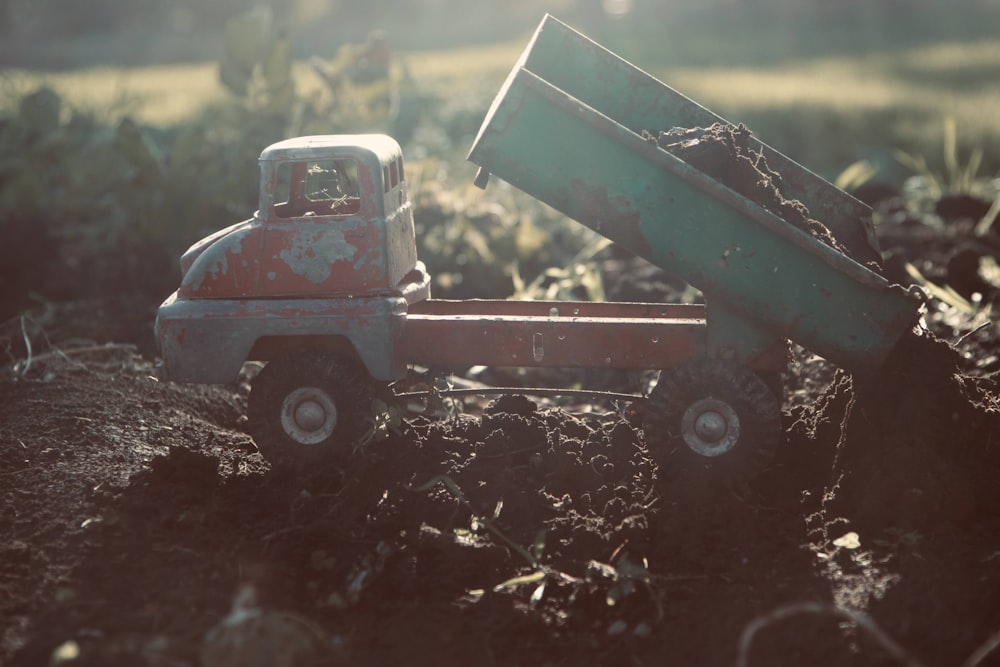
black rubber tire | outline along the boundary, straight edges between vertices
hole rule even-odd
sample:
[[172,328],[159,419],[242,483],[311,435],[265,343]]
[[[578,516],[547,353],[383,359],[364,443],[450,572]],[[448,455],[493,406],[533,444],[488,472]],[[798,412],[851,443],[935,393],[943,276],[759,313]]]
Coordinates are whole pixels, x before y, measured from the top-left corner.
[[762,378],[744,366],[716,359],[697,359],[669,370],[661,371],[658,382],[650,394],[644,411],[643,426],[647,444],[665,479],[687,474],[705,474],[729,484],[751,478],[770,464],[780,443],[781,435],[781,402]]
[[321,350],[297,352],[270,361],[253,380],[248,400],[248,431],[264,457],[273,464],[317,463],[348,455],[369,428],[373,391],[368,375],[360,365],[336,353]]

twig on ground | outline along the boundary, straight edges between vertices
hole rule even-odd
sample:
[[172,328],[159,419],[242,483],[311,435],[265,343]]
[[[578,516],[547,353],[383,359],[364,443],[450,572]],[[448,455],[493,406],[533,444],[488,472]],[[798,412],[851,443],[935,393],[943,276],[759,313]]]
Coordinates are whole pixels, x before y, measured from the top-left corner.
[[108,343],[97,345],[91,345],[67,349],[55,348],[43,354],[33,355],[30,342],[26,336],[25,341],[27,349],[27,358],[12,364],[13,370],[22,378],[26,376],[33,363],[46,361],[55,358],[60,358],[66,361],[71,361],[69,357],[121,350],[134,352],[137,348],[134,344],[118,343]]
[[22,378],[26,375],[32,364],[32,347],[30,338],[27,333],[25,324],[26,320],[26,316],[22,315],[20,319],[20,325],[22,336],[26,349],[27,356],[24,366],[19,373]]
[[828,604],[805,602],[782,606],[752,620],[744,629],[740,636],[736,667],[747,667],[750,649],[757,634],[763,629],[797,615],[807,614],[828,615],[850,621],[863,629],[888,653],[899,662],[910,667],[922,667],[920,663],[908,655],[902,647],[877,626],[872,618],[864,613],[836,607]]
[[991,636],[991,637],[972,653],[966,661],[962,663],[962,667],[977,667],[986,657],[1000,646],[1000,629]]
[[407,489],[414,492],[424,492],[438,484],[442,484],[472,515],[481,524],[492,534],[517,553],[533,567],[538,568],[542,567],[537,557],[526,549],[512,540],[505,534],[493,525],[491,521],[484,517],[479,517],[472,505],[467,499],[456,482],[447,475],[442,474],[433,477],[422,485],[416,486],[408,486]]
[[43,360],[57,356],[66,359],[71,356],[86,355],[100,352],[120,350],[129,351],[136,351],[136,345],[128,343],[104,343],[106,344],[93,345],[68,349],[56,348],[50,352],[36,356],[36,360]]
[[38,464],[38,466],[31,466],[15,470],[9,471],[0,472],[0,478],[5,478],[9,476],[15,476],[22,473],[39,470],[45,467]]
[[961,345],[965,340],[974,335],[980,331],[988,327],[993,323],[991,319],[986,321],[977,327],[965,333],[958,338],[954,344],[955,347]]

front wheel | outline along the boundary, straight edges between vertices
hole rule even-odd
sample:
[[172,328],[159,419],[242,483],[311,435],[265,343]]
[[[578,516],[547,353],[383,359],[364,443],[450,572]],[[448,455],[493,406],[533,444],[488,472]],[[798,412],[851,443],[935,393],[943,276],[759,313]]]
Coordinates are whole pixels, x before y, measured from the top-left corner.
[[264,457],[273,463],[313,463],[350,452],[368,428],[372,397],[371,385],[363,368],[340,355],[326,351],[295,352],[269,362],[253,381],[248,399],[248,430]]
[[730,482],[751,477],[770,463],[780,442],[780,401],[764,380],[744,366],[716,359],[698,359],[660,373],[658,382],[648,397],[643,423],[646,440],[653,456],[666,477],[687,473],[706,472],[721,481]]

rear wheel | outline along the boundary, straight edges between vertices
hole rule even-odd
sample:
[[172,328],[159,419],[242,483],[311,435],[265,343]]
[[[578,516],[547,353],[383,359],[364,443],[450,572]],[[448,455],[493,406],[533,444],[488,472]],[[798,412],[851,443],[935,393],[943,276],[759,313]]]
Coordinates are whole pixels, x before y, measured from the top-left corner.
[[699,359],[662,372],[647,402],[643,423],[646,439],[652,454],[666,477],[687,473],[706,472],[722,481],[730,482],[748,478],[759,472],[770,463],[780,442],[780,401],[764,380],[744,366],[716,359]]
[[273,463],[298,462],[316,462],[349,453],[368,428],[372,397],[372,389],[366,373],[358,364],[335,353],[324,351],[294,353],[269,362],[253,381],[248,401],[248,430],[264,457]]

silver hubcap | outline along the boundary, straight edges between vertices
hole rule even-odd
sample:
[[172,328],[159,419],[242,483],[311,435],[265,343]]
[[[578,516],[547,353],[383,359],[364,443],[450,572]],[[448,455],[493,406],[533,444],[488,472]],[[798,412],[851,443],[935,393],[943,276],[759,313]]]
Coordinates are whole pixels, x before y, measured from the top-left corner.
[[281,421],[284,432],[293,440],[304,445],[315,445],[321,443],[331,436],[336,428],[338,419],[337,409],[334,401],[327,392],[315,387],[301,387],[288,394],[283,402],[281,412]]
[[720,456],[731,450],[739,440],[740,424],[738,415],[728,403],[709,397],[697,401],[688,407],[682,418],[682,432],[685,443],[693,451],[703,456],[710,457]]

